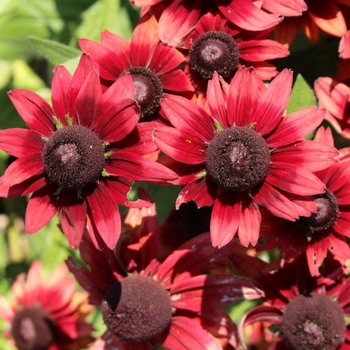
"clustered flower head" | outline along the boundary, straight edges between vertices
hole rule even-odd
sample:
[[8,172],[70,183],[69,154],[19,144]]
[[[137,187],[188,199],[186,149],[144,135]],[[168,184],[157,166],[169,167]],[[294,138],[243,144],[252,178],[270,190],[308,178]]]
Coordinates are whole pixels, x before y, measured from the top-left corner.
[[[57,218],[59,229],[71,250],[66,261],[50,274],[43,274],[40,260],[33,261],[25,278],[20,274],[13,284],[9,298],[0,295],[0,316],[6,324],[4,335],[20,350],[68,350],[88,348],[92,350],[166,349],[173,350],[214,349],[350,350],[350,269],[350,108],[350,34],[350,3],[346,1],[272,0],[130,0],[140,11],[140,18],[129,40],[107,30],[101,33],[100,42],[87,38],[78,39],[81,55],[73,74],[62,64],[53,69],[50,102],[31,90],[15,89],[8,92],[9,99],[27,127],[0,129],[0,149],[11,156],[0,180],[0,197],[28,197],[24,218],[24,230],[31,236]],[[324,37],[338,40],[337,52],[340,62],[332,77],[318,75],[313,82],[318,104],[302,103],[304,96],[298,94],[298,108],[290,108],[300,80],[286,64],[299,34],[298,26],[314,44]],[[95,332],[85,318],[93,310],[101,319],[101,330]],[[76,291],[76,281],[84,291]]]

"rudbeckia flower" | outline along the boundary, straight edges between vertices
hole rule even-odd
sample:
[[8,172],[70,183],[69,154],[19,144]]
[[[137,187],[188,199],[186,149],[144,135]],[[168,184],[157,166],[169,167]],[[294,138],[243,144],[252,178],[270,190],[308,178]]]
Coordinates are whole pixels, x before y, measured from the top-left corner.
[[8,327],[4,334],[20,350],[44,349],[49,350],[72,350],[85,347],[93,340],[91,334],[93,330],[92,326],[85,321],[85,317],[90,313],[93,307],[87,303],[88,293],[75,291],[75,281],[73,277],[68,275],[68,268],[63,264],[56,268],[48,277],[44,277],[43,270],[40,261],[34,261],[31,266],[26,277],[23,273],[17,277],[11,289],[11,298],[8,302],[4,296],[0,295],[0,316]]
[[71,247],[78,248],[86,224],[96,247],[106,244],[110,249],[116,244],[120,231],[121,223],[117,204],[134,205],[146,205],[144,201],[130,203],[127,194],[133,181],[162,180],[175,177],[166,168],[142,156],[156,150],[149,136],[151,125],[136,128],[140,117],[140,108],[133,99],[132,78],[126,74],[119,83],[112,86],[107,93],[102,94],[97,66],[89,56],[83,55],[73,76],[61,65],[55,69],[52,85],[52,107],[41,97],[30,91],[19,89],[8,92],[10,99],[29,129],[9,129],[0,131],[0,148],[17,158],[6,170],[0,181],[0,195],[4,197],[24,196],[32,193],[26,210],[25,227],[27,233],[33,234],[49,222],[54,215],[58,212],[62,229],[68,240]]
[[235,349],[237,345],[236,327],[221,307],[245,298],[252,299],[260,298],[260,290],[250,288],[250,282],[230,274],[207,274],[211,266],[225,257],[230,252],[232,245],[219,249],[213,247],[208,233],[203,233],[179,247],[163,261],[157,261],[159,242],[159,228],[156,217],[155,206],[149,208],[137,209],[130,209],[127,219],[131,222],[140,222],[135,227],[125,227],[125,232],[115,250],[97,251],[88,240],[83,241],[80,250],[82,258],[90,268],[81,268],[71,257],[68,261],[69,270],[75,275],[81,286],[89,292],[91,304],[101,305],[102,316],[108,331],[92,345],[91,349],[136,349],[153,349],[159,344],[170,350],[201,349],[222,349],[220,340],[227,342]]
[[257,78],[255,70],[243,67],[237,72],[229,85],[222,81],[222,87],[216,73],[208,85],[207,98],[209,113],[194,103],[183,98],[167,95],[161,102],[163,111],[174,127],[158,126],[153,133],[155,143],[166,156],[162,161],[179,174],[178,184],[185,184],[177,199],[176,206],[192,200],[196,202],[198,207],[213,205],[210,228],[213,245],[221,247],[230,242],[237,231],[241,243],[245,246],[257,244],[261,219],[260,207],[266,207],[272,214],[292,221],[301,216],[308,216],[317,209],[309,196],[324,193],[325,185],[311,172],[326,168],[336,162],[334,158],[338,153],[335,148],[325,143],[304,140],[305,136],[316,128],[324,120],[325,110],[310,107],[284,116],[291,90],[292,74],[288,69],[283,71],[261,92],[261,80]]

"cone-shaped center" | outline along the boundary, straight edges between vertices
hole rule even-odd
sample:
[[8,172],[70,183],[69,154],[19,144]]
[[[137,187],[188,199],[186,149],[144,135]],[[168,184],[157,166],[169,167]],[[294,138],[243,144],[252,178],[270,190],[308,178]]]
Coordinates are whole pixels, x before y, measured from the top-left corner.
[[143,67],[139,67],[135,68],[130,68],[121,74],[130,73],[133,79],[134,89],[134,97],[140,106],[141,107],[142,117],[147,116],[151,116],[156,112],[160,105],[160,100],[163,95],[163,91],[162,84],[158,76],[148,69]]
[[302,350],[306,349],[319,350],[335,350],[344,339],[346,327],[343,311],[338,304],[325,294],[314,293],[309,296],[300,295],[290,301],[285,310],[283,316],[281,328],[285,341],[292,350]]
[[108,290],[102,303],[102,315],[107,328],[113,333],[122,339],[133,342],[139,342],[153,339],[167,329],[171,322],[172,308],[169,294],[163,286],[151,278],[146,276],[131,276],[117,282]]
[[39,307],[33,306],[26,307],[17,312],[13,320],[11,332],[16,345],[19,350],[46,350],[54,340],[54,330],[53,323],[47,311]]
[[231,36],[224,32],[215,31],[211,31],[203,34],[194,41],[189,52],[190,64],[190,68],[204,79],[212,79],[214,71],[217,71],[223,78],[227,79],[231,78],[238,67],[239,59],[239,51],[236,42]]
[[96,183],[100,176],[105,165],[104,150],[102,142],[96,134],[88,128],[80,125],[75,125],[71,126],[67,126],[57,130],[49,139],[44,147],[43,154],[44,165],[46,173],[49,179],[58,185],[66,189],[76,189],[83,188],[92,184]]
[[309,229],[311,233],[318,232],[325,230],[333,226],[335,222],[338,215],[339,210],[336,198],[332,192],[327,190],[324,194],[313,196],[318,210],[314,213],[312,213],[310,217],[301,217],[299,220],[301,224]]
[[209,178],[213,180],[221,189],[232,192],[249,191],[262,184],[269,170],[270,160],[270,151],[266,142],[259,134],[250,128],[246,127],[232,127],[217,133],[208,146],[206,154],[206,168]]

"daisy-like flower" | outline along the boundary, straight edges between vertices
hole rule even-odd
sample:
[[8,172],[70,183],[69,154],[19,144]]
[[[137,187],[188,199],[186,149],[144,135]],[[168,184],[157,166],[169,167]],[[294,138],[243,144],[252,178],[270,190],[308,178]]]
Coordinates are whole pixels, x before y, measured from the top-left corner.
[[315,93],[319,101],[319,106],[326,108],[329,113],[326,114],[326,119],[343,138],[350,139],[350,88],[347,84],[338,81],[329,77],[320,77],[315,81],[314,88]]
[[[320,274],[319,269],[329,251],[342,261],[350,257],[350,251],[348,243],[346,239],[350,237],[350,200],[349,196],[350,188],[350,174],[348,162],[339,162],[323,170],[314,173],[326,186],[326,191],[322,194],[314,196],[314,200],[318,209],[310,217],[301,217],[293,222],[278,218],[267,212],[262,216],[261,233],[263,239],[261,243],[261,249],[271,249],[280,246],[282,257],[282,263],[292,261],[301,253],[306,252],[309,268],[311,275],[316,276]],[[320,128],[315,137],[315,141],[326,142],[333,146],[333,140],[330,129]]]
[[117,204],[146,206],[145,201],[133,202],[128,201],[127,194],[133,181],[162,180],[175,177],[166,168],[142,156],[156,150],[149,135],[152,125],[146,125],[136,129],[140,116],[139,107],[133,98],[132,79],[126,74],[121,82],[112,86],[107,93],[102,94],[97,66],[89,56],[83,55],[73,76],[61,65],[55,69],[52,85],[52,107],[42,98],[33,92],[20,89],[9,92],[9,97],[20,115],[30,129],[9,129],[0,131],[0,148],[17,158],[7,169],[1,178],[0,195],[4,197],[22,196],[33,193],[26,208],[25,223],[26,232],[30,234],[34,233],[44,226],[58,212],[62,229],[72,248],[78,248],[86,223],[96,247],[105,244],[111,248],[116,244],[121,228],[120,216]]
[[256,31],[264,30],[273,27],[279,23],[282,18],[277,15],[268,13],[263,10],[254,2],[250,0],[193,0],[130,0],[135,6],[143,7],[141,14],[145,15],[149,12],[156,15],[159,20],[159,26],[158,31],[161,41],[171,46],[181,46],[184,38],[192,29],[203,14],[210,10],[219,10],[221,14],[231,22],[239,27],[247,30]]
[[271,31],[258,32],[244,31],[221,17],[219,14],[208,13],[200,19],[191,33],[185,40],[184,47],[189,50],[188,58],[189,62],[188,67],[188,71],[198,90],[204,93],[206,90],[207,81],[213,77],[214,71],[217,71],[226,81],[230,81],[237,70],[242,65],[254,67],[259,77],[263,80],[269,80],[277,75],[278,71],[273,65],[266,62],[267,60],[285,57],[289,55],[289,51],[282,45],[275,41],[267,39]]
[[165,45],[160,42],[157,32],[158,24],[155,17],[151,16],[150,18],[142,20],[135,28],[130,42],[119,36],[105,30],[101,35],[101,43],[97,43],[88,39],[79,39],[79,45],[82,50],[90,55],[98,63],[100,70],[101,78],[109,85],[128,72],[132,76],[134,88],[134,97],[141,107],[142,117],[148,117],[148,119],[153,119],[158,115],[160,98],[163,96],[163,92],[178,94],[193,94],[194,89],[189,80],[179,66],[185,62],[185,56],[176,49]]
[[[348,321],[350,314],[350,297],[349,292],[350,282],[339,263],[330,259],[324,267],[323,275],[317,278],[310,276],[305,255],[300,256],[290,264],[286,264],[283,268],[274,273],[270,273],[267,263],[255,257],[241,256],[231,254],[230,258],[237,272],[252,279],[257,287],[265,291],[264,304],[254,307],[242,318],[239,329],[240,337],[243,343],[245,327],[259,322],[263,326],[270,326],[267,335],[273,331],[274,337],[269,336],[270,344],[269,349],[290,350],[308,349],[319,350],[344,350],[350,348],[350,325]],[[247,349],[244,343],[241,348]]]
[[347,18],[349,10],[349,4],[340,0],[323,0],[319,1],[309,0],[305,0],[307,8],[303,10],[302,16],[298,15],[297,17],[287,15],[281,23],[275,28],[274,35],[275,39],[289,48],[292,43],[300,27],[309,40],[314,43],[318,41],[321,33],[324,32],[332,36],[343,38],[339,48],[340,55],[345,58],[347,55],[347,49],[343,46],[347,41],[348,33],[347,35],[348,27]]
[[269,86],[260,92],[261,82],[253,68],[247,69],[243,67],[237,71],[229,86],[222,80],[223,88],[216,73],[208,85],[207,98],[210,114],[200,107],[181,97],[167,96],[160,102],[167,117],[174,127],[158,126],[154,132],[154,139],[160,150],[168,156],[162,161],[177,172],[180,177],[177,183],[186,185],[177,198],[176,206],[192,200],[196,202],[198,207],[213,205],[210,228],[213,245],[221,247],[230,242],[237,231],[241,243],[245,246],[257,243],[261,218],[259,207],[265,207],[275,215],[292,221],[301,216],[308,216],[317,209],[311,198],[305,197],[323,193],[326,186],[311,172],[326,168],[335,163],[334,157],[338,153],[334,147],[320,142],[302,140],[305,136],[316,128],[324,119],[325,111],[310,107],[283,117],[290,95],[292,82],[292,72],[286,69],[276,77]]
[[140,223],[133,228],[125,229],[125,236],[121,237],[120,244],[115,250],[97,251],[88,240],[81,242],[81,257],[89,265],[89,269],[79,267],[71,257],[68,261],[69,269],[76,277],[82,287],[89,291],[91,304],[101,305],[103,320],[108,330],[101,339],[97,340],[91,349],[114,349],[117,345],[118,349],[154,349],[157,343],[170,350],[201,349],[221,349],[220,340],[227,341],[236,349],[236,328],[226,313],[218,308],[244,298],[252,299],[260,298],[260,290],[250,288],[250,282],[230,274],[201,274],[209,269],[212,264],[224,258],[230,251],[232,246],[219,249],[212,247],[208,232],[189,241],[177,249],[162,262],[157,261],[159,238],[159,230],[154,206],[146,209],[130,209],[127,220]]
[[26,277],[23,273],[16,278],[11,290],[12,294],[9,302],[0,294],[0,316],[5,322],[8,327],[4,335],[20,350],[44,349],[49,350],[72,350],[84,347],[93,340],[91,336],[92,326],[85,321],[85,317],[91,312],[92,306],[88,304],[88,293],[75,291],[75,280],[68,273],[67,267],[63,264],[58,267],[45,279],[40,261],[34,261],[31,266]]

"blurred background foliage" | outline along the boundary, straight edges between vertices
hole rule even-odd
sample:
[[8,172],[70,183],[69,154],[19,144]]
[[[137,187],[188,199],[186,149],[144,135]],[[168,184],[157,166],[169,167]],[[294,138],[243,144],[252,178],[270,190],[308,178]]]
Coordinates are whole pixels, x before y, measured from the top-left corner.
[[[0,0],[0,129],[25,126],[7,97],[8,90],[22,88],[34,91],[50,101],[50,87],[53,69],[56,64],[64,64],[72,73],[81,53],[77,44],[78,38],[88,38],[96,41],[100,41],[100,33],[105,29],[129,39],[139,18],[139,10],[132,6],[128,0]],[[24,231],[24,215],[27,198],[0,199],[0,292],[9,298],[11,284],[18,273],[27,271],[31,261],[40,258],[47,273],[51,271],[71,254],[78,254],[69,249],[66,238],[59,232],[57,218],[33,236],[28,236]],[[289,113],[300,108],[317,104],[312,89],[314,80],[320,76],[333,76],[337,68],[339,39],[326,36],[316,44],[310,43],[300,32],[291,48],[291,56],[275,62],[280,70],[286,67],[293,69],[295,82],[292,96],[287,112]],[[146,188],[151,194],[159,209],[161,222],[173,207],[179,189],[171,186],[159,188],[146,184]],[[0,171],[1,175],[12,159],[6,154],[0,151]],[[101,323],[100,314],[96,313],[91,316],[91,320],[98,329]],[[8,345],[0,335],[0,349],[8,349]],[[235,318],[241,313],[235,308]],[[0,319],[0,330],[3,325]]]

